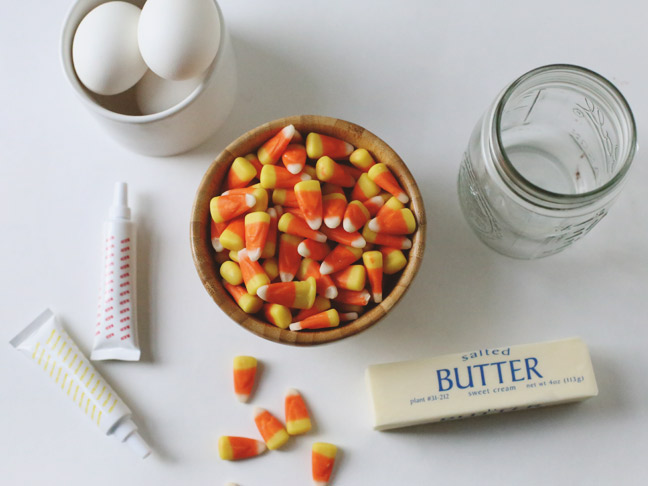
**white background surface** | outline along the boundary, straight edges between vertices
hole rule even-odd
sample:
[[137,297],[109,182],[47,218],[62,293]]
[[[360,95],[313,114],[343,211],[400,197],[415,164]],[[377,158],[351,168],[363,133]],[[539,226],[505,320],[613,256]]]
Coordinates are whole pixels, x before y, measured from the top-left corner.
[[[645,186],[648,175],[645,151],[639,151],[626,188],[606,219],[572,249],[539,262],[515,261],[492,252],[475,238],[461,216],[455,188],[458,165],[474,124],[501,87],[531,68],[557,62],[582,64],[610,78],[626,96],[636,115],[640,143],[645,140],[648,113],[647,8],[645,2],[393,1],[221,1],[239,63],[239,95],[226,126],[205,145],[185,155],[162,159],[134,155],[114,143],[89,116],[64,78],[58,59],[59,30],[70,1],[22,1],[6,6],[0,20],[0,323],[0,482],[7,485],[56,484],[92,485],[179,484],[301,485],[310,483],[310,444],[317,439],[334,442],[342,448],[334,485],[473,484],[643,484],[648,446],[645,372],[648,364],[648,203]],[[189,215],[195,191],[208,164],[225,145],[245,131],[272,119],[301,112],[328,115],[359,123],[388,142],[409,165],[423,192],[429,221],[428,245],[423,266],[410,292],[384,321],[357,337],[328,346],[300,350],[264,341],[232,323],[209,298],[194,269],[189,244]],[[582,336],[590,347],[601,395],[581,404],[378,433],[371,430],[363,374],[368,364],[573,336]],[[144,359],[139,363],[101,362],[96,366],[130,406],[155,455],[143,462],[112,439],[105,438],[7,341],[46,307],[52,307],[85,353],[90,349],[99,277],[101,224],[110,204],[112,184],[120,179],[129,182],[133,212],[139,224],[139,317]],[[282,416],[284,388],[292,385],[302,390],[317,424],[316,433],[295,439],[283,450],[241,463],[219,461],[213,447],[219,434],[257,436],[249,406],[237,403],[231,391],[231,359],[236,354],[254,354],[265,364],[253,402]]]

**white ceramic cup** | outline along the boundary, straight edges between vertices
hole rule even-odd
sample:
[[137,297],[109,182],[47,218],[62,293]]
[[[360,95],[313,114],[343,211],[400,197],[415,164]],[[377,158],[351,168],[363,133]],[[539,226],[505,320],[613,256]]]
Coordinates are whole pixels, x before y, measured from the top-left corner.
[[[160,156],[169,156],[187,151],[203,143],[221,127],[231,110],[235,100],[237,80],[235,58],[219,4],[214,0],[219,13],[221,37],[218,51],[201,84],[183,100],[174,106],[161,112],[149,115],[123,114],[124,111],[136,113],[136,108],[127,109],[120,113],[106,108],[113,101],[90,92],[78,79],[72,62],[72,44],[77,27],[83,18],[93,9],[107,0],[77,0],[70,9],[64,23],[61,40],[61,59],[66,76],[83,103],[100,123],[117,141],[133,151],[147,155]],[[135,105],[134,97],[125,95],[121,101]],[[144,0],[133,0],[132,3],[140,7],[144,4]]]

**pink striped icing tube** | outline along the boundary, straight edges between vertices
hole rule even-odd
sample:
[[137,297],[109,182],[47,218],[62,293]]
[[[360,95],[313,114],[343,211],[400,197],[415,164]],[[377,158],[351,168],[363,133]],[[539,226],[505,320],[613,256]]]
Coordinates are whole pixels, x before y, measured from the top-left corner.
[[131,361],[138,361],[140,357],[137,332],[136,297],[136,241],[135,226],[131,219],[131,213],[127,200],[127,183],[116,183],[114,193],[113,205],[110,209],[109,218],[104,225],[104,245],[103,276],[98,305],[94,344],[91,355],[91,360],[106,360],[113,359]]

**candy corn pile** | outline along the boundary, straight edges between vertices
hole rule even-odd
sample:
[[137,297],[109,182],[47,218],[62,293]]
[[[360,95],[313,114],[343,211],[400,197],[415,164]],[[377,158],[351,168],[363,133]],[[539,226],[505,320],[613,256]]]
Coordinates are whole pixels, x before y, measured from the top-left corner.
[[355,319],[374,303],[380,303],[390,282],[382,276],[397,274],[407,265],[407,258],[403,251],[411,248],[412,242],[407,236],[416,230],[417,224],[412,211],[406,207],[409,198],[385,164],[375,162],[368,151],[332,137],[310,132],[305,140],[292,124],[285,127],[260,147],[256,153],[234,159],[225,181],[225,191],[210,201],[211,237],[224,286],[243,311],[252,314],[261,313],[267,321],[280,328],[295,331],[331,328]]

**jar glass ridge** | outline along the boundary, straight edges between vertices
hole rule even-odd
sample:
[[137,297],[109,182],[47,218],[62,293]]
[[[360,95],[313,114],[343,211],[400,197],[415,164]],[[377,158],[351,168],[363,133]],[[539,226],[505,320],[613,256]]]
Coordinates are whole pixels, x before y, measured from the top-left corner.
[[632,113],[624,97],[611,83],[596,73],[580,67],[568,65],[549,65],[530,71],[509,85],[495,100],[475,128],[462,161],[458,180],[459,198],[464,215],[477,236],[490,247],[508,256],[527,259],[543,257],[559,252],[583,236],[602,219],[619,192],[636,151],[636,131]]

